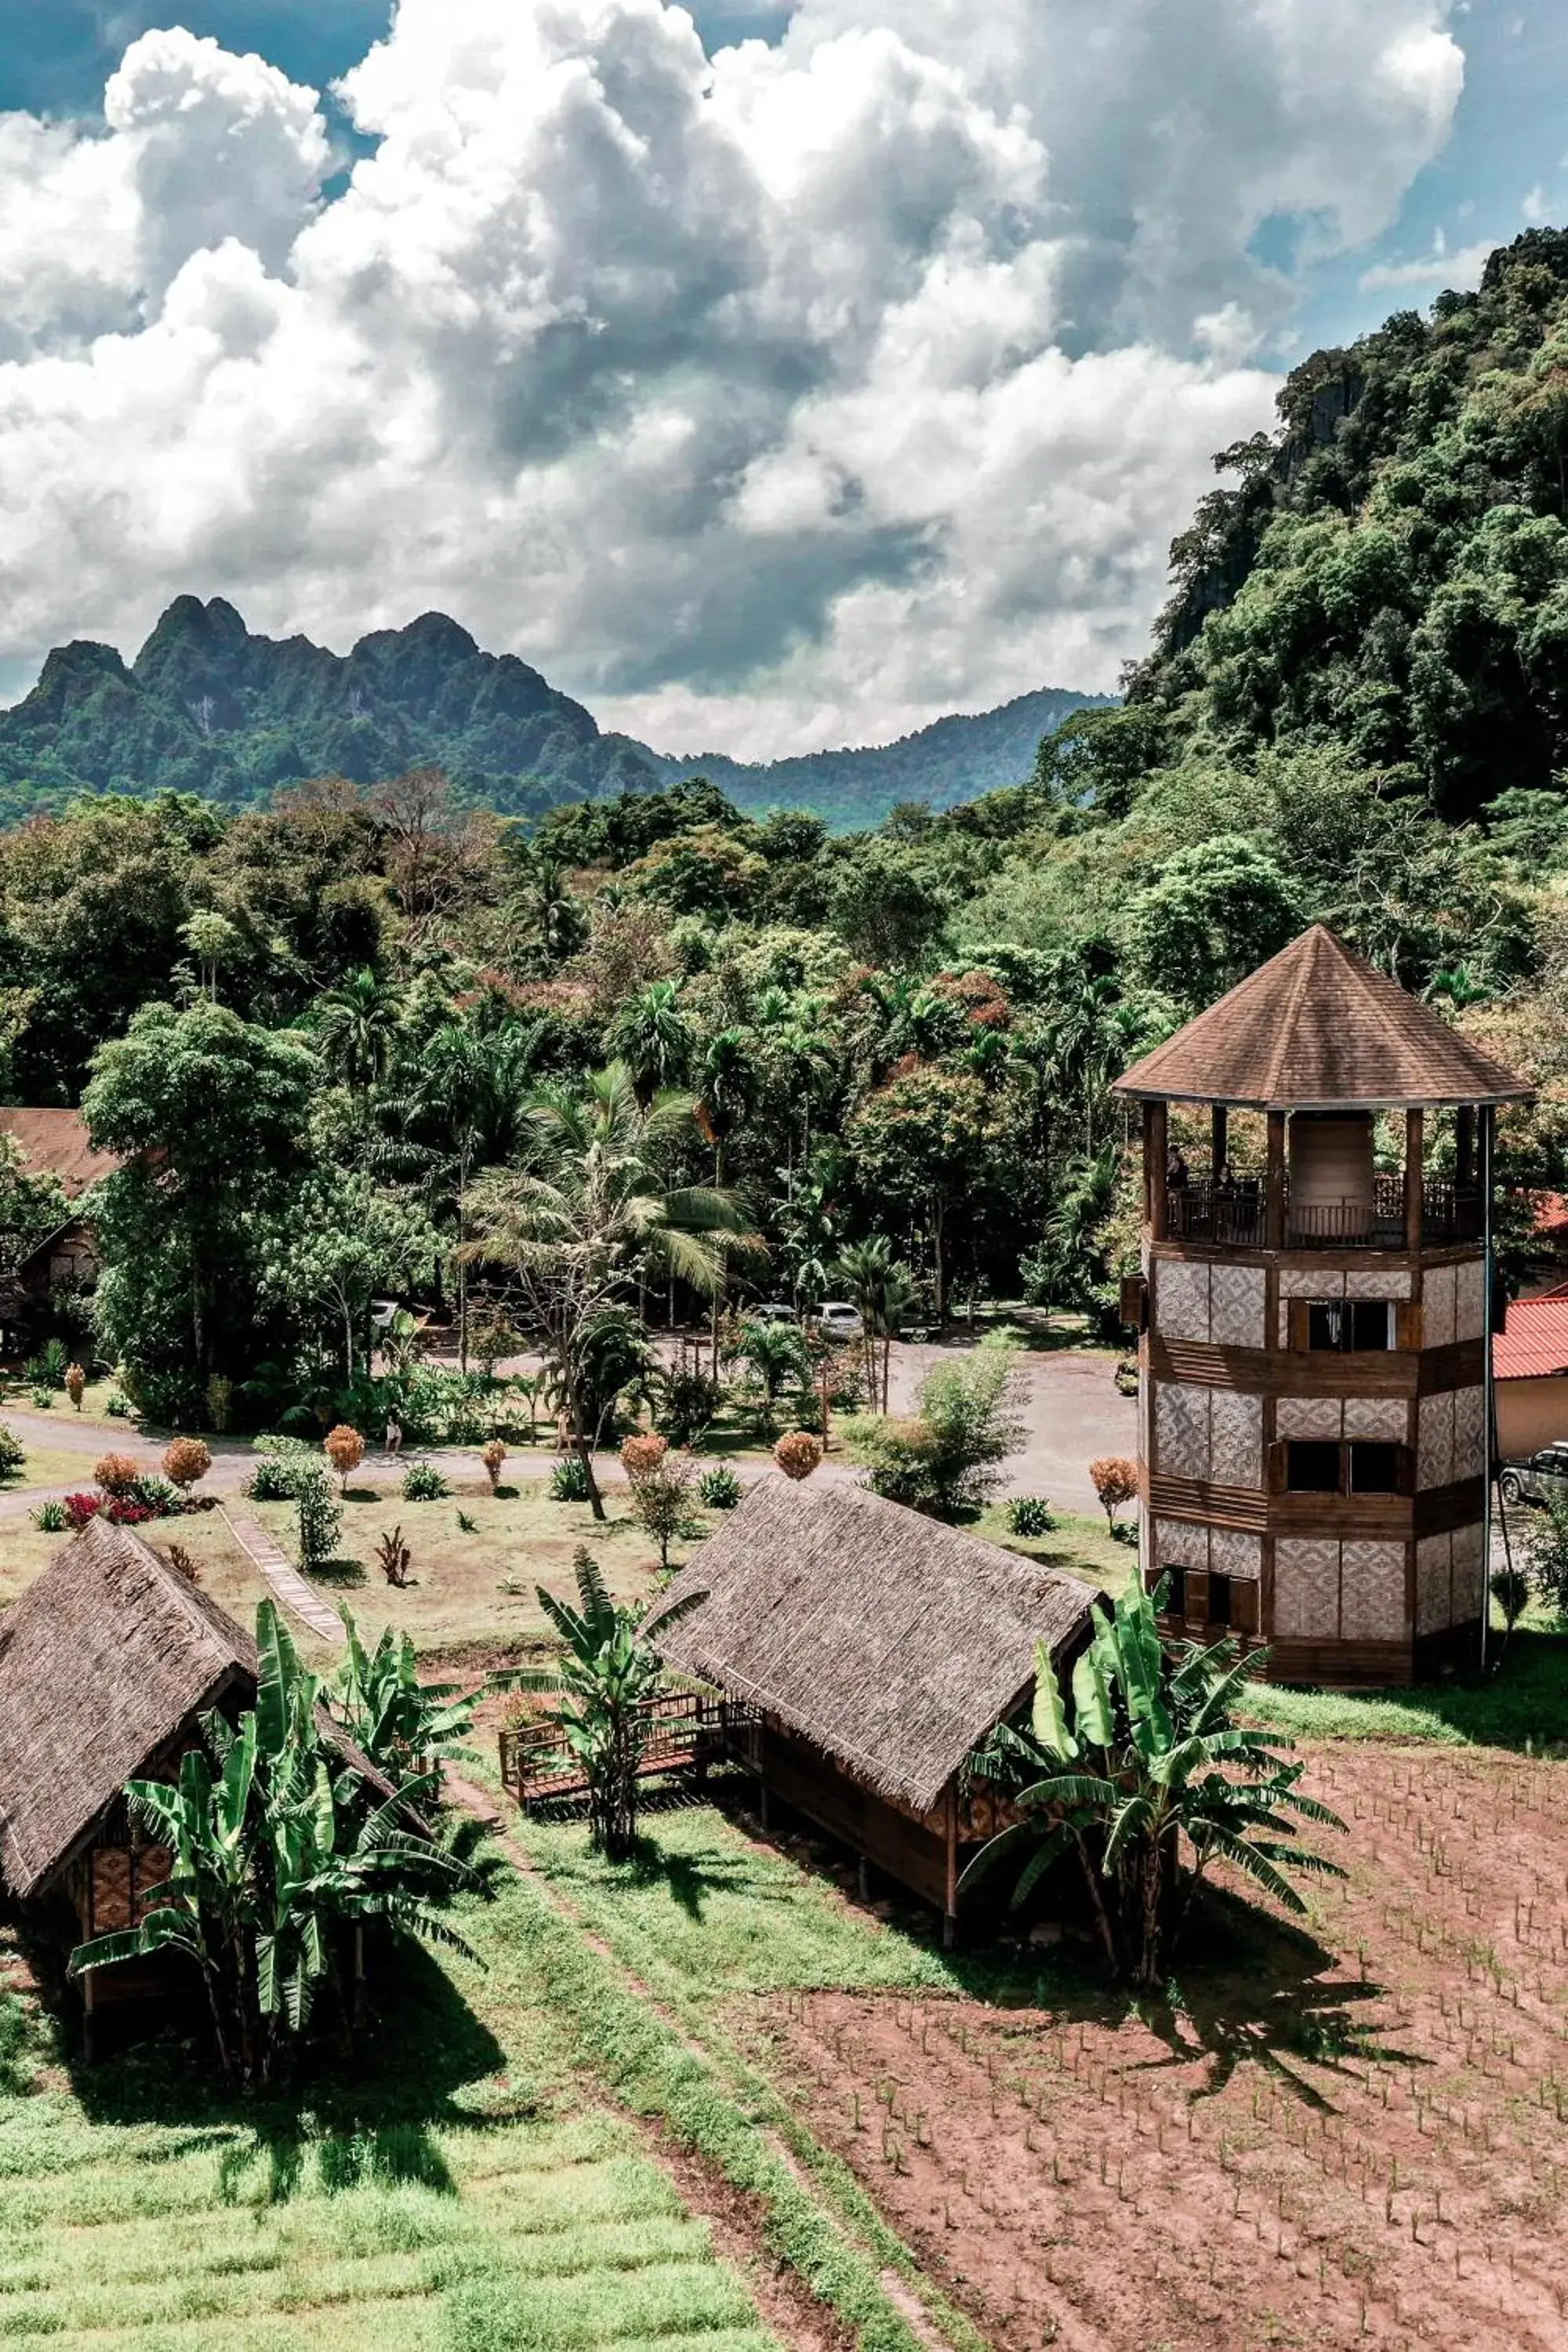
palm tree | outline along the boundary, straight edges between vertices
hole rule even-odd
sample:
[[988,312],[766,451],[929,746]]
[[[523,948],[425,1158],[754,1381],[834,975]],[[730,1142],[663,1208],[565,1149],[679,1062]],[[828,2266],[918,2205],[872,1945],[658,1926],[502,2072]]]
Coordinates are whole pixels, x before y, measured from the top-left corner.
[[[1164,1598],[1135,1585],[1116,1601],[1112,1616],[1095,1606],[1092,1640],[1074,1668],[1068,1712],[1047,1647],[1037,1643],[1036,1692],[1028,1730],[1002,1726],[975,1755],[973,1770],[1008,1788],[1016,1822],[986,1843],[964,1874],[967,1880],[1005,1863],[1020,1865],[1012,1900],[1020,1908],[1058,1858],[1076,1853],[1085,1877],[1101,1941],[1110,1967],[1144,1988],[1158,1983],[1208,1864],[1223,1858],[1297,1915],[1307,1909],[1286,1871],[1342,1875],[1337,1865],[1295,1843],[1296,1820],[1341,1829],[1339,1818],[1299,1788],[1306,1764],[1284,1760],[1286,1739],[1235,1724],[1235,1706],[1259,1658],[1238,1661],[1234,1641],[1167,1650],[1156,1621]],[[1180,1884],[1183,1841],[1192,1856],[1184,1891]]]
[[464,1864],[411,1827],[414,1782],[375,1802],[361,1774],[329,1732],[318,1678],[305,1672],[270,1601],[257,1616],[257,1704],[233,1726],[215,1712],[201,1718],[205,1747],[183,1757],[177,1781],[132,1780],[124,1792],[132,1821],[174,1860],[163,1898],[135,1927],[97,1938],[72,1953],[73,1975],[175,1950],[192,1960],[203,1979],[225,2074],[248,2084],[269,2076],[282,2035],[304,2031],[320,1990],[334,1973],[335,1928],[379,1917],[422,1938],[468,1952],[467,1944],[433,1906],[433,1899],[468,1875]]
[[862,1318],[868,1401],[874,1410],[878,1400],[878,1339],[881,1339],[880,1370],[881,1412],[888,1412],[890,1380],[890,1342],[899,1322],[914,1300],[915,1286],[910,1269],[894,1258],[890,1239],[879,1235],[845,1248],[835,1271]]
[[476,1231],[464,1254],[505,1267],[516,1277],[535,1328],[542,1329],[596,1519],[605,1517],[591,1459],[595,1427],[589,1411],[595,1347],[605,1318],[652,1265],[667,1267],[705,1295],[718,1292],[726,1251],[759,1255],[763,1248],[738,1198],[716,1187],[665,1188],[657,1171],[667,1148],[690,1130],[694,1109],[689,1097],[669,1092],[642,1106],[625,1065],[616,1063],[587,1078],[575,1091],[557,1087],[534,1093],[524,1108],[520,1145],[524,1167],[494,1171],[476,1187],[473,1204]]
[[402,1003],[399,992],[364,965],[317,1001],[313,1020],[323,1058],[349,1087],[363,1098],[384,1076],[401,1014]]
[[657,1094],[678,1083],[685,1072],[693,1044],[692,1029],[681,1005],[679,982],[667,979],[652,982],[623,1004],[610,1027],[608,1041],[612,1051],[628,1068],[639,1103],[646,1108]]
[[804,1334],[797,1325],[786,1322],[745,1322],[738,1354],[755,1374],[762,1391],[761,1419],[764,1436],[771,1440],[774,1433],[774,1409],[779,1391],[790,1375],[810,1376],[810,1358]]
[[538,1604],[564,1643],[558,1665],[516,1670],[502,1678],[510,1687],[556,1696],[555,1719],[588,1785],[591,1842],[612,1862],[629,1860],[636,1850],[639,1768],[651,1726],[648,1702],[659,1685],[663,1669],[647,1636],[678,1621],[708,1595],[698,1591],[650,1617],[647,1603],[630,1608],[613,1602],[593,1554],[579,1547],[574,1563],[578,1599],[576,1607],[537,1586]]
[[456,1224],[457,1304],[460,1364],[468,1368],[467,1252],[469,1189],[477,1170],[507,1159],[517,1147],[536,1084],[534,1064],[546,1025],[542,1020],[531,1024],[510,1022],[486,1031],[464,1022],[446,1022],[433,1033],[409,1065],[398,1094],[381,1105],[385,1124],[405,1142],[427,1137],[434,1160],[451,1186]]

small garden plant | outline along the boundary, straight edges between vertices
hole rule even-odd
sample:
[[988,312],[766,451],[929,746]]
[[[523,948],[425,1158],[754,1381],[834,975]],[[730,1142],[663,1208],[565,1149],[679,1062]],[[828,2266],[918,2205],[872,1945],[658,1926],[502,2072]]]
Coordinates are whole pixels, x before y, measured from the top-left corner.
[[728,1464],[720,1464],[703,1473],[698,1482],[698,1496],[702,1506],[710,1510],[727,1512],[738,1507],[743,1496],[743,1488],[734,1470]]
[[165,1449],[163,1457],[163,1473],[174,1486],[184,1492],[200,1481],[211,1468],[212,1457],[206,1444],[198,1437],[182,1436],[173,1440]]
[[329,1431],[323,1442],[323,1450],[339,1479],[341,1492],[346,1492],[348,1479],[363,1462],[365,1450],[364,1439],[357,1429],[346,1423],[341,1423]]
[[773,1447],[773,1459],[776,1465],[788,1478],[799,1482],[810,1476],[819,1465],[823,1457],[823,1441],[808,1433],[799,1430],[784,1433]]
[[1047,1497],[1030,1496],[1019,1496],[1012,1498],[1006,1507],[1006,1522],[1010,1532],[1026,1539],[1039,1538],[1052,1531],[1057,1524]]
[[666,1439],[656,1433],[629,1437],[620,1448],[620,1461],[628,1479],[633,1512],[642,1528],[658,1545],[661,1570],[668,1570],[671,1544],[698,1530],[690,1505],[696,1467],[689,1452],[670,1449]]
[[448,1498],[451,1491],[448,1482],[435,1465],[427,1463],[414,1463],[407,1467],[402,1483],[401,1491],[404,1500],[411,1502],[432,1502]]
[[23,1469],[26,1460],[26,1450],[21,1440],[8,1425],[0,1423],[0,1482],[17,1476]]
[[584,1503],[589,1500],[588,1476],[583,1463],[575,1456],[568,1456],[558,1463],[552,1472],[549,1485],[550,1497],[555,1501],[564,1503]]
[[1137,1463],[1127,1457],[1106,1456],[1094,1459],[1089,1465],[1089,1474],[1102,1508],[1106,1511],[1109,1529],[1114,1538],[1119,1532],[1116,1513],[1119,1507],[1135,1499],[1138,1492]]

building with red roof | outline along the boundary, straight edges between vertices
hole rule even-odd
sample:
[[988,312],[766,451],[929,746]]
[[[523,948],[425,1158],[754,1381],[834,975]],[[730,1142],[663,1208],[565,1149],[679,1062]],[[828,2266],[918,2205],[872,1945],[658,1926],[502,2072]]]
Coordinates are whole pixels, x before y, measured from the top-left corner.
[[1505,1327],[1495,1334],[1492,1344],[1495,1404],[1499,1448],[1503,1459],[1521,1459],[1559,1439],[1568,1439],[1568,1284],[1541,1296],[1510,1302]]

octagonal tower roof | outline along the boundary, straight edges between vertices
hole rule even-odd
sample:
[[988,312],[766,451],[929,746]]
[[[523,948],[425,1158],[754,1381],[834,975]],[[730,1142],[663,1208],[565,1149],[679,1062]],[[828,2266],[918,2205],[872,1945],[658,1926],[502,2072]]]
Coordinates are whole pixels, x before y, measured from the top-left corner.
[[1325,926],[1318,923],[1121,1076],[1112,1091],[1138,1098],[1192,1100],[1258,1108],[1372,1108],[1448,1104],[1495,1104],[1530,1099],[1531,1087],[1340,941]]

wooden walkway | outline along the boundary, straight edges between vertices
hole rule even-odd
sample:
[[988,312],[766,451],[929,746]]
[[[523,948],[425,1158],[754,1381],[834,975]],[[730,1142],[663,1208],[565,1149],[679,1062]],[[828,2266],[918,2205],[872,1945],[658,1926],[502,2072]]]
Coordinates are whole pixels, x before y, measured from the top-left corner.
[[341,1616],[309,1581],[297,1570],[268,1532],[250,1515],[226,1507],[224,1514],[232,1531],[280,1603],[321,1638],[339,1647],[346,1641]]

